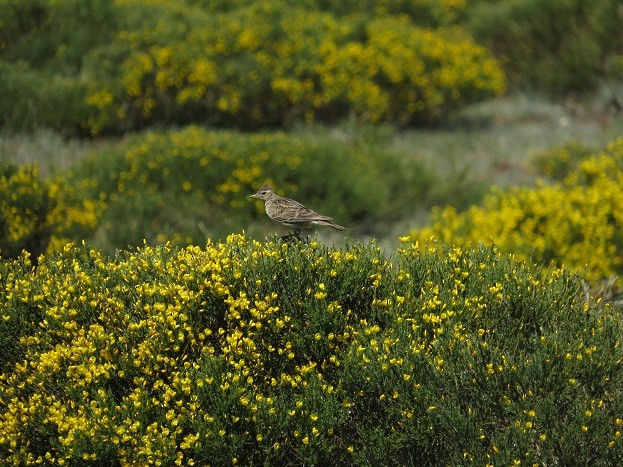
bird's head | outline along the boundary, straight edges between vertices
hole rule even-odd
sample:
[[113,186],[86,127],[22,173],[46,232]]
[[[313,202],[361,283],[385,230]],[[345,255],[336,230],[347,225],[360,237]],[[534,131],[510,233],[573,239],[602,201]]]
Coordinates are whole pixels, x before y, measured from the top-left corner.
[[265,201],[269,199],[273,196],[274,196],[274,193],[272,189],[269,184],[264,184],[255,194],[251,195],[250,194],[250,198],[254,198],[263,200]]

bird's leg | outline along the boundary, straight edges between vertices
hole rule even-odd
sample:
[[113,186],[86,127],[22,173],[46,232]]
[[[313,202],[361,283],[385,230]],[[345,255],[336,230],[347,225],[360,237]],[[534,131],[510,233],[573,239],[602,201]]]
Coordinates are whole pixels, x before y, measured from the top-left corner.
[[281,237],[282,239],[283,240],[287,242],[291,241],[293,239],[298,236],[298,233],[295,231],[289,231],[288,234]]
[[281,239],[287,242],[297,239],[300,241],[304,241],[300,234],[301,234],[301,228],[297,228],[293,231],[288,233],[288,235],[282,236]]
[[292,235],[292,236],[297,238],[300,241],[304,243],[308,243],[309,239],[309,236],[306,236],[306,238],[303,238],[301,235],[301,229],[299,228],[297,228],[293,234]]

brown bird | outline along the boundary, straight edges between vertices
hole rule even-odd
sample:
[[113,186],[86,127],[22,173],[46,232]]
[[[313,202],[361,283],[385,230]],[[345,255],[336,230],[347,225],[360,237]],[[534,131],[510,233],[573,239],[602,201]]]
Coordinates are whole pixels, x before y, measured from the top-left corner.
[[339,231],[344,231],[345,227],[339,225],[334,223],[331,217],[321,215],[294,200],[278,196],[267,183],[254,194],[249,197],[259,199],[265,201],[265,209],[266,213],[270,219],[287,227],[294,229],[294,233],[290,234],[287,238],[300,237],[301,228],[309,227],[312,224],[327,226]]

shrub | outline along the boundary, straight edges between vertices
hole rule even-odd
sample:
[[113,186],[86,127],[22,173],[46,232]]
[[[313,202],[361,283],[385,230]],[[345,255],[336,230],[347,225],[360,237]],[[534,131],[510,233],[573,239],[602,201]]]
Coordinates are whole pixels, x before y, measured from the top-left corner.
[[24,248],[36,256],[45,250],[51,235],[46,219],[48,213],[53,206],[46,185],[39,180],[37,166],[25,166],[19,167],[8,164],[1,164],[0,170],[0,253],[3,257],[16,258]]
[[503,251],[515,254],[518,258],[539,262],[562,264],[575,269],[585,270],[587,277],[592,281],[623,273],[623,218],[620,208],[623,202],[623,139],[618,139],[609,145],[605,151],[579,162],[577,168],[569,173],[563,182],[548,186],[541,184],[535,188],[518,187],[505,192],[494,190],[485,200],[482,206],[475,206],[460,215],[453,207],[446,207],[435,212],[432,225],[411,234],[413,238],[421,241],[435,235],[441,242],[462,245],[481,242],[494,242]]
[[[82,238],[93,231],[97,224],[102,206],[98,200],[83,200],[78,197],[78,192],[71,188],[64,186],[62,180],[52,182],[40,180],[37,165],[16,166],[2,163],[0,167],[0,255],[5,258],[16,258],[24,249],[35,258],[41,254],[63,244],[70,238]],[[86,182],[82,182],[73,187],[77,189]]]
[[462,0],[368,0],[361,2],[354,0],[347,0],[343,2],[333,2],[329,0],[311,0],[311,3],[330,10],[348,16],[354,11],[374,11],[377,15],[408,16],[415,24],[425,27],[440,27],[454,25],[461,19],[467,6],[467,1]]
[[327,11],[319,12],[273,0],[269,2],[256,2],[218,14],[195,6],[157,2],[147,7],[142,1],[126,2],[122,6],[128,25],[119,35],[117,49],[129,51],[118,73],[110,64],[105,64],[99,78],[91,89],[88,101],[94,111],[87,124],[92,132],[139,127],[155,123],[179,123],[204,120],[214,124],[251,129],[286,124],[294,120],[332,121],[353,114],[371,122],[386,121],[408,124],[429,122],[466,103],[503,92],[504,76],[486,49],[478,45],[462,30],[455,28],[426,29],[418,27],[406,17],[384,15],[377,18],[364,14],[339,17]]
[[[145,247],[107,259],[94,249],[70,246],[44,260],[36,270],[25,266],[24,261],[2,262],[0,338],[20,335],[13,353],[0,352],[0,460],[6,464],[46,463],[137,464],[237,464],[399,465],[572,464],[590,452],[592,465],[616,465],[623,459],[620,437],[623,381],[620,317],[580,296],[581,279],[562,269],[532,269],[486,248],[438,250],[407,242],[394,258],[386,259],[376,245],[351,244],[340,250],[311,244],[256,243],[234,234],[224,242],[198,248]],[[36,324],[22,318],[29,309]]]
[[10,62],[26,62],[34,70],[40,70],[59,75],[74,75],[80,71],[84,58],[93,49],[110,41],[117,26],[113,3],[103,0],[94,0],[86,3],[78,0],[51,1],[47,0],[0,0],[0,18],[3,27],[0,31],[0,52],[3,58]]
[[470,29],[478,41],[488,45],[503,63],[511,82],[523,86],[546,91],[557,96],[571,92],[592,89],[605,79],[619,80],[621,69],[620,59],[623,52],[623,39],[620,32],[623,28],[623,18],[618,0],[598,0],[590,3],[580,0],[562,0],[553,2],[545,0],[507,0],[498,2],[480,1],[468,10]]
[[97,0],[86,2],[71,0],[66,1],[32,0],[8,1],[1,0],[0,7],[0,86],[4,90],[0,96],[0,124],[4,127],[19,131],[30,130],[37,127],[48,127],[73,135],[83,130],[89,110],[86,104],[88,75],[83,65],[92,51],[110,42],[117,25],[112,2]]

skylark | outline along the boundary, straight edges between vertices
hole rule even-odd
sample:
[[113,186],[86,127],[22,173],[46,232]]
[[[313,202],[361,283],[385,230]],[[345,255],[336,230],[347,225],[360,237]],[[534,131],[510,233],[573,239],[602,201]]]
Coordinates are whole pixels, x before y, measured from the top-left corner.
[[344,231],[345,227],[339,225],[334,223],[331,217],[321,215],[294,200],[278,196],[267,183],[254,194],[249,197],[259,199],[265,201],[265,209],[266,213],[270,219],[287,227],[294,229],[294,232],[284,238],[300,237],[301,229],[308,227],[312,224],[330,227],[339,231]]

